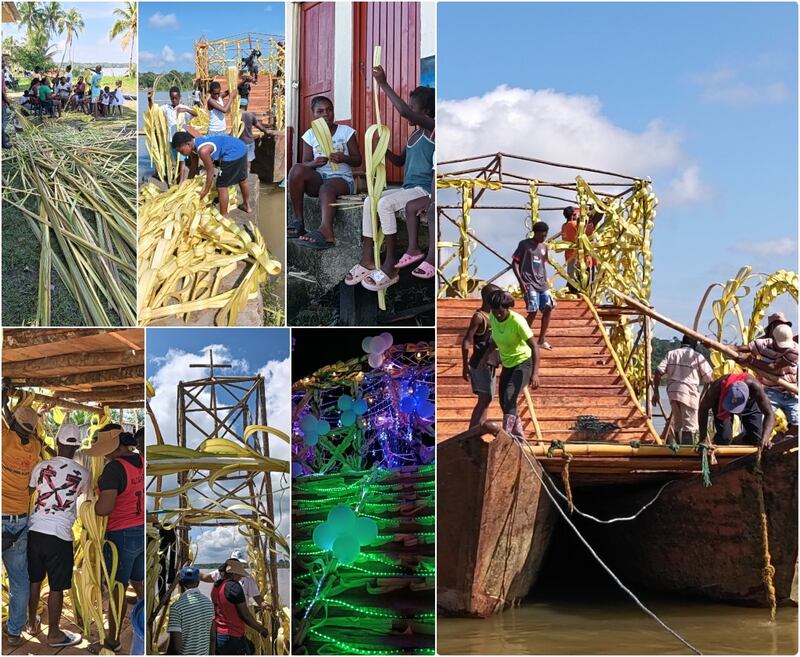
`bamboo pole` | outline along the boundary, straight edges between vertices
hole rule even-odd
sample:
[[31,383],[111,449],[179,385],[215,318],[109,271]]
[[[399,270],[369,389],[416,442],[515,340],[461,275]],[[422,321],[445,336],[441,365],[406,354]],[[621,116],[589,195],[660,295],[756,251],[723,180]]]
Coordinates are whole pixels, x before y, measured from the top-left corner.
[[[649,317],[694,339],[708,347],[717,351],[737,362],[741,361],[741,356],[731,347],[706,336],[667,317],[662,315],[640,301],[613,288],[608,288],[608,291]],[[746,367],[758,372],[766,379],[774,383],[780,387],[796,395],[798,394],[798,387],[774,376],[772,373],[754,364],[748,363]]]
[[116,366],[120,367],[137,365],[143,362],[143,352],[136,352],[132,351],[105,351],[78,353],[73,353],[42,357],[29,360],[7,362],[3,364],[3,375],[10,377],[24,376],[28,373],[46,370],[54,370],[64,368],[68,368],[73,371],[79,367],[88,367],[101,365],[107,367]]
[[[665,445],[643,445],[637,448],[630,445],[601,443],[595,444],[576,444],[568,442],[564,444],[564,449],[555,449],[552,453],[552,458],[561,458],[565,452],[574,456],[637,457],[662,457],[666,459],[678,457],[697,456],[696,446],[679,446],[677,453]],[[759,448],[751,446],[716,446],[713,453],[718,457],[741,457],[756,453]],[[527,445],[526,450],[532,455],[546,458],[550,445]]]

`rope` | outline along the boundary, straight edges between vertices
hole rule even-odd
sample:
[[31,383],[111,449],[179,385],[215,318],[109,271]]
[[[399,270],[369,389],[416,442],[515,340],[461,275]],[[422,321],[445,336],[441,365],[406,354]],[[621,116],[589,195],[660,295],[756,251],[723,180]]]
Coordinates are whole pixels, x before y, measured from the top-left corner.
[[710,474],[710,464],[715,464],[716,460],[713,454],[714,447],[706,443],[698,443],[697,447],[701,453],[701,463],[703,483],[704,487],[710,487],[712,484]]
[[565,451],[564,450],[563,455],[564,462],[562,472],[562,480],[565,490],[569,513],[572,514],[574,510],[574,505],[569,476],[569,466],[573,456]]
[[[663,621],[642,603],[630,589],[626,587],[585,539],[564,510],[558,503],[528,455],[520,438],[512,437],[531,467],[532,471],[539,481],[552,502],[565,521],[594,558],[624,592],[629,595],[639,608],[659,624],[662,628],[668,632],[694,653],[698,655],[704,654],[696,648]],[[545,471],[545,475],[549,477]]]
[[768,520],[763,487],[763,471],[761,467],[762,449],[759,446],[754,471],[757,483],[756,491],[760,518],[763,566],[762,571],[762,578],[770,606],[770,621],[774,623],[776,619],[776,592],[774,584],[775,569],[771,562],[771,555],[769,549]]

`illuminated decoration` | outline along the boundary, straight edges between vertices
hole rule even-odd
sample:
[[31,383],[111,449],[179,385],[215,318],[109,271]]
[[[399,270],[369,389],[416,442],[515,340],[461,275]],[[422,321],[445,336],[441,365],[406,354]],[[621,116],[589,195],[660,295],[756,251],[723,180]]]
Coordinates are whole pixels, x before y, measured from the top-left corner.
[[[309,654],[434,654],[435,588],[434,373],[434,347],[428,343],[394,345],[392,336],[387,333],[363,341],[364,356],[327,366],[293,386],[293,525],[293,652]],[[327,422],[331,431],[315,434],[316,422]],[[308,429],[317,443],[308,444]]]

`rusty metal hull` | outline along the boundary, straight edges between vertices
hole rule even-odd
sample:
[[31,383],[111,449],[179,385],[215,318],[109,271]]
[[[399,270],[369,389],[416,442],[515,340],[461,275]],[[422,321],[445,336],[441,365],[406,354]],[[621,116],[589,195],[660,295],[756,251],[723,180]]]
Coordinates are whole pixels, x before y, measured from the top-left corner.
[[437,562],[437,603],[441,614],[487,617],[512,606],[526,596],[537,579],[544,555],[552,533],[556,512],[519,448],[510,437],[502,433],[492,440],[488,436],[467,439],[453,438],[439,442],[437,456],[437,541],[439,558]]
[[[742,459],[712,474],[712,486],[704,488],[700,476],[675,482],[665,489],[656,503],[636,520],[591,532],[608,561],[625,582],[653,590],[753,606],[767,606],[768,602],[762,577],[764,558],[757,491],[758,483],[753,471],[755,456]],[[798,560],[798,482],[797,439],[777,444],[763,456],[764,492],[768,520],[769,550],[775,571],[774,582],[778,604],[797,603],[795,580]],[[609,517],[609,509],[637,507],[653,497],[655,488],[632,494],[626,492],[627,499],[617,498],[618,506],[609,497],[605,498],[603,517]]]

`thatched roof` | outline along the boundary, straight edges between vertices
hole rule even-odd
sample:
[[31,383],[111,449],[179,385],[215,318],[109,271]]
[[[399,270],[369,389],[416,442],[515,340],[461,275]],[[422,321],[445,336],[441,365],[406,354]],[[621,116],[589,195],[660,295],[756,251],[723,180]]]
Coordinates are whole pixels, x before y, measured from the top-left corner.
[[144,350],[144,329],[5,329],[3,335],[2,375],[15,388],[45,387],[62,406],[75,409],[107,404],[113,408],[143,408],[145,391]]

